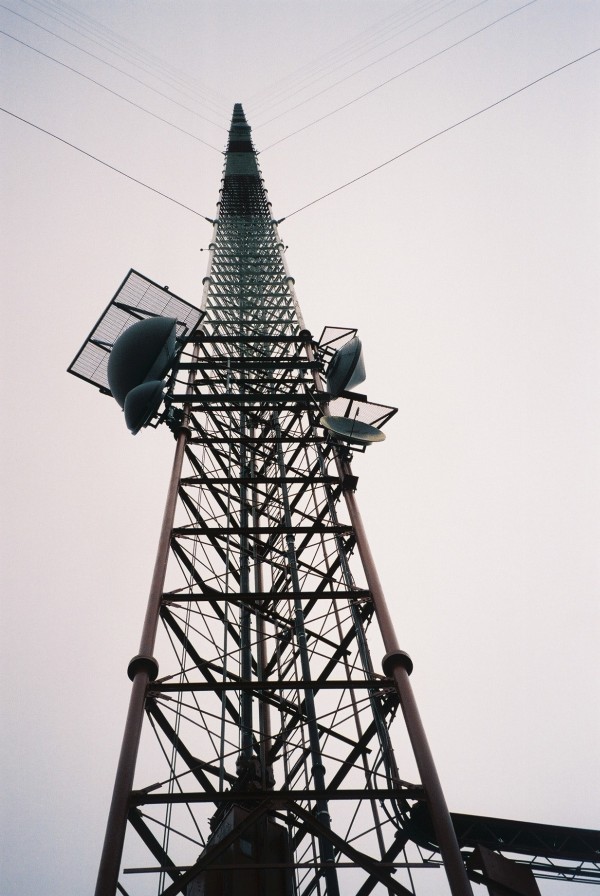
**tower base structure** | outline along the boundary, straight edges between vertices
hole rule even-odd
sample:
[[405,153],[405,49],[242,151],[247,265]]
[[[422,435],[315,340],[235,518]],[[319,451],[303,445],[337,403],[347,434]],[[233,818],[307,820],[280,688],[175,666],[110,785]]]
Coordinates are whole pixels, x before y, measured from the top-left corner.
[[207,850],[213,853],[209,867],[187,886],[186,896],[289,896],[293,896],[294,891],[290,848],[287,827],[268,816],[264,816],[248,825],[250,810],[234,804],[220,822],[207,844]]

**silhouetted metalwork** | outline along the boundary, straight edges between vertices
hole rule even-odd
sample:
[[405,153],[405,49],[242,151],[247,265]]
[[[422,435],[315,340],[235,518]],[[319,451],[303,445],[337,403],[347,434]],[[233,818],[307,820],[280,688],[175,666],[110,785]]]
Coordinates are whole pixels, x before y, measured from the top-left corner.
[[[366,441],[351,437],[366,427],[378,432],[396,410],[344,390],[363,361],[355,330],[329,328],[315,341],[304,325],[241,105],[235,106],[200,312],[151,283],[148,306],[115,297],[107,312],[131,317],[103,331],[99,321],[71,370],[108,392],[105,357],[122,329],[138,319],[160,315],[178,320],[178,351],[171,374],[151,360],[129,383],[129,360],[124,360],[123,402],[131,386],[155,384],[149,416],[170,426],[176,437],[175,455],[140,650],[129,665],[132,693],[96,894],[184,893],[188,896],[278,896],[408,894],[418,889],[417,872],[430,874],[443,861],[453,895],[470,891],[468,879],[484,880],[473,858],[475,845],[519,855],[535,872],[579,879],[599,879],[597,835],[592,832],[568,854],[544,827],[454,815],[448,814],[409,682],[412,663],[398,645],[354,495],[357,479],[350,466],[351,449],[365,450]],[[394,751],[397,735],[408,732],[421,779],[417,785],[402,779]],[[367,634],[372,624],[383,642],[383,672],[373,664]],[[335,396],[327,392],[327,374],[343,363],[349,369],[335,378]],[[117,880],[127,827],[124,875]],[[163,381],[165,408],[158,410]],[[165,356],[175,356],[171,342]]]

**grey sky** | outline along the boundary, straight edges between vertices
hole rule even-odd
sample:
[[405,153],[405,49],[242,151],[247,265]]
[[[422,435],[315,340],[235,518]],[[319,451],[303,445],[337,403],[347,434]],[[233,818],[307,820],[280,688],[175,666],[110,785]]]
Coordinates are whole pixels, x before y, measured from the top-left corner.
[[[599,405],[598,335],[599,135],[597,53],[288,220],[280,226],[306,323],[317,337],[325,324],[357,326],[365,347],[368,398],[400,406],[384,442],[356,459],[360,503],[402,644],[415,660],[413,683],[451,810],[597,828],[598,683]],[[129,692],[126,664],[137,648],[174,441],[166,430],[130,437],[116,405],[64,371],[130,266],[198,304],[210,232],[208,223],[2,113],[4,352],[2,696],[3,894],[81,894],[92,890]],[[131,42],[121,59],[64,26],[65,5],[11,0],[6,5],[219,123],[215,126],[2,8],[1,28],[222,149],[234,102],[242,101],[259,150],[523,5],[515,0],[427,5],[389,0],[308,2],[78,2],[75,9]],[[596,3],[541,0],[259,156],[277,219],[563,64],[600,47],[600,13]],[[207,215],[214,214],[223,156],[2,35],[3,106]],[[211,103],[200,103],[196,86],[179,93],[132,63],[133,44],[203,85]],[[409,41],[411,45],[262,127],[262,123]],[[333,72],[334,50],[352,39],[352,60]],[[384,19],[387,42],[371,49],[363,42]],[[303,65],[310,77],[302,93],[288,77]],[[542,894],[559,896],[572,888],[542,882]],[[316,61],[326,55],[331,65],[317,82]],[[414,775],[409,756],[401,754],[401,772]],[[440,893],[437,879],[420,890]],[[398,16],[413,11],[412,27]]]

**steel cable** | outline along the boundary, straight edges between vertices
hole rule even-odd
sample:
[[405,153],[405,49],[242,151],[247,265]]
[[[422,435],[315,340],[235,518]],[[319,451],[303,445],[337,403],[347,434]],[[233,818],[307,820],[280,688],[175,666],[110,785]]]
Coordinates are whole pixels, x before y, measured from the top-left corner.
[[[101,47],[137,67],[166,84],[185,94],[181,87],[177,87],[177,81],[187,89],[186,83],[173,68],[174,75],[169,71],[169,67],[158,57],[138,47],[132,42],[124,39],[81,11],[72,10],[65,4],[59,2],[54,4],[41,2],[35,3],[30,0],[22,0],[22,2]],[[51,14],[47,9],[60,14],[86,30],[82,31],[63,19]],[[174,83],[170,83],[159,75],[152,71],[152,67],[164,73]],[[206,103],[211,102],[206,98],[188,94],[189,99],[197,99]],[[217,114],[222,114],[221,109],[213,110]],[[148,66],[141,64],[140,57]],[[123,50],[124,55],[116,50]],[[128,43],[131,49],[126,48]],[[196,86],[190,89],[197,90]],[[90,32],[92,36],[85,31]]]
[[[398,53],[437,31],[476,8],[490,1],[491,0],[481,0],[473,6],[467,9],[436,26],[429,31],[415,38],[392,51],[360,68],[309,97],[270,119],[257,125],[259,128],[267,125],[313,100],[326,93],[358,74]],[[531,4],[538,0],[530,0]]]
[[[268,91],[265,99],[258,102],[258,108],[266,106],[270,102],[271,106],[279,105],[284,99],[294,95],[300,91],[309,87],[314,83],[350,63],[359,57],[372,51],[382,44],[394,39],[399,34],[395,33],[390,34],[390,26],[380,28],[386,36],[372,47],[366,49],[362,49],[365,45],[379,36],[379,31],[371,38],[365,37],[364,33],[357,38],[347,41],[324,56],[316,59],[313,63],[303,67],[290,75],[288,79],[293,82],[288,86],[279,86],[272,89],[273,96],[269,98]],[[450,1],[440,6],[421,18],[401,29],[400,34],[427,18],[454,3],[458,0],[448,0]],[[302,84],[315,74],[314,79],[304,86],[294,90],[294,83],[293,79],[295,74],[301,75],[297,84]],[[352,44],[358,45],[355,49],[360,50],[344,60],[343,53],[352,53]],[[405,19],[409,17],[402,12],[381,21],[386,22],[391,18],[398,18],[401,14]],[[301,73],[307,68],[307,73],[302,78]],[[349,42],[350,46],[347,51],[343,49]],[[329,66],[327,70],[320,74],[325,66]],[[335,62],[336,56],[341,57],[338,62]],[[422,4],[422,8],[426,8],[426,4]],[[404,19],[399,25],[405,24]],[[417,15],[415,10],[411,15]],[[252,104],[251,98],[248,105]],[[285,77],[282,82],[285,84]]]
[[282,138],[270,144],[259,152],[263,153],[277,145],[326,119],[370,95],[385,86],[425,64],[437,58],[485,31],[507,18],[538,1],[536,0],[529,0],[524,5],[510,12],[455,42],[407,68],[340,106]]
[[22,45],[28,48],[47,59],[52,61],[71,72],[92,83],[134,107],[140,110],[219,153],[222,154],[221,150],[194,134],[165,119],[150,110],[117,92],[107,86],[39,49],[0,29],[1,34]]
[[165,193],[153,187],[97,157],[72,143],[20,116],[0,106],[1,111],[22,122],[74,149],[91,159],[98,162],[102,165],[160,196],[170,201],[197,216],[202,218],[210,224],[214,224],[214,221],[200,212],[188,206]]
[[215,122],[153,87],[142,80],[96,55],[39,24],[33,20],[0,3],[0,8],[4,9],[14,15],[34,25],[38,28],[70,46],[124,75],[172,103],[182,108],[222,130],[227,131],[227,128]]
[[305,204],[283,218],[278,219],[278,224],[328,197],[380,170],[395,161],[471,120],[496,107],[555,74],[591,56],[600,51],[599,47],[543,75],[483,108],[448,126],[371,169],[330,191]]

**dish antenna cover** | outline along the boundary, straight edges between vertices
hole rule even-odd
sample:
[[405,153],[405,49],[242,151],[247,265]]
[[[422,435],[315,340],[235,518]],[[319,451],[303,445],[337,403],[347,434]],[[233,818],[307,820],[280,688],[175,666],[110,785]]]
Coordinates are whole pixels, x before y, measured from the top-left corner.
[[164,377],[172,364],[177,353],[176,328],[176,318],[156,316],[142,320],[127,328],[116,340],[110,352],[107,364],[107,376],[110,389],[113,396],[123,409],[129,392],[147,381],[157,381]]
[[320,421],[322,425],[336,436],[344,441],[354,444],[363,445],[367,445],[385,440],[385,435],[380,429],[376,427],[358,420],[347,417],[331,416],[323,416]]
[[365,380],[366,376],[361,341],[356,335],[346,343],[335,353],[328,367],[326,374],[328,391],[334,397],[339,396],[342,392],[359,384]]
[[148,424],[160,406],[163,396],[163,388],[164,384],[162,380],[151,380],[138,385],[127,393],[124,404],[124,414],[127,427],[134,435],[142,428]]

